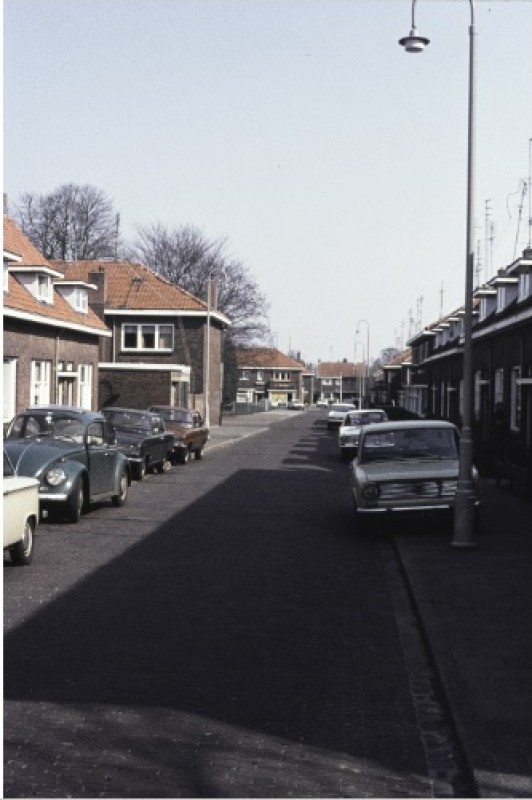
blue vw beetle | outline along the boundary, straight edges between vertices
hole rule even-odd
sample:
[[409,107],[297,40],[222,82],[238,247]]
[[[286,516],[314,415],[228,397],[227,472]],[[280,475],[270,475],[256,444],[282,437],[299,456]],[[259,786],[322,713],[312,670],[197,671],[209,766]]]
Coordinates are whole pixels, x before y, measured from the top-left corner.
[[61,510],[70,522],[77,522],[90,503],[110,499],[115,506],[121,506],[125,503],[131,479],[129,461],[118,449],[113,429],[102,414],[69,406],[51,405],[30,407],[15,417],[10,424],[4,444],[7,453],[17,475],[37,478],[40,482],[39,495],[41,509],[55,507]]

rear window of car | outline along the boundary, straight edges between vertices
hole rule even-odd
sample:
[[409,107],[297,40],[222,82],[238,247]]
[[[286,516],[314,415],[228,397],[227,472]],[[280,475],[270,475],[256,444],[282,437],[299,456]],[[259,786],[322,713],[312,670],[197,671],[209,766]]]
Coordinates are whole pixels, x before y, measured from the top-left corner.
[[417,428],[415,429],[367,433],[364,438],[361,456],[361,461],[409,459],[418,458],[443,459],[454,459],[458,457],[456,436],[454,430],[442,428]]

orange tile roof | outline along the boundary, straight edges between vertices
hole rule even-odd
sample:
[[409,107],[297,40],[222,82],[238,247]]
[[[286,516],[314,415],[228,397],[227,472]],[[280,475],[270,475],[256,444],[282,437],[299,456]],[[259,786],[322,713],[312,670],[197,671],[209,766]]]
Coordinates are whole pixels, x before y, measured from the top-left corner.
[[236,352],[237,362],[239,368],[251,368],[266,369],[268,368],[297,370],[304,371],[304,367],[301,363],[280,351],[275,348],[263,347],[247,347],[245,348],[238,348]]
[[22,257],[22,260],[16,262],[18,266],[45,266],[50,268],[50,264],[26,236],[14,221],[4,214],[3,223],[3,249]]
[[341,362],[319,362],[316,369],[316,376],[319,378],[336,378],[340,377],[344,378],[357,377],[361,376],[365,374],[365,365],[359,363],[355,364],[351,362],[339,361]]
[[89,272],[106,272],[106,293],[105,308],[112,310],[126,309],[131,310],[185,310],[206,312],[207,304],[184,289],[179,287],[155,273],[148,267],[139,263],[118,261],[95,260],[91,261],[75,261],[71,262],[53,261],[51,266],[65,273],[65,278],[71,280],[81,280],[89,282]]
[[[53,305],[40,301],[29,292],[27,288],[22,285],[14,274],[8,273],[8,291],[3,293],[3,301],[4,313],[9,317],[9,311],[26,313],[38,318],[44,324],[53,324],[59,322],[67,324],[72,324],[104,333],[108,333],[108,329],[104,322],[89,308],[87,313],[79,312],[73,309],[69,302],[55,289],[53,295]],[[4,249],[22,257],[22,261],[17,261],[15,266],[39,266],[51,268],[51,264],[36,249],[13,221],[4,216]]]

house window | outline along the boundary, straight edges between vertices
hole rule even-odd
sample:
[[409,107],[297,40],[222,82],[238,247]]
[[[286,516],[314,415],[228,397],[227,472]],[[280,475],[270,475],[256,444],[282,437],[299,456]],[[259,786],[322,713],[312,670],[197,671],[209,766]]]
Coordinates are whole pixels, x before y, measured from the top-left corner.
[[4,358],[3,375],[3,421],[8,422],[14,417],[16,409],[16,369],[17,363],[15,358]]
[[73,293],[73,304],[75,309],[83,313],[87,313],[88,309],[88,295],[86,290],[80,287],[76,287]]
[[521,424],[521,388],[517,381],[521,378],[521,367],[513,367],[511,373],[510,396],[510,423],[512,430],[519,431]]
[[144,350],[167,351],[173,350],[174,325],[170,324],[124,324],[122,327],[122,350]]
[[50,403],[50,384],[51,364],[47,361],[32,361],[31,366],[31,373],[30,398],[32,404],[46,404]]
[[497,312],[500,312],[504,310],[506,303],[506,291],[505,287],[499,287],[497,293]]
[[40,273],[37,277],[37,298],[42,301],[47,302],[51,302],[51,280],[49,276]]
[[281,371],[277,371],[275,372],[274,373],[274,378],[275,380],[284,381],[289,380],[289,373],[287,372]]
[[518,297],[519,301],[524,300],[530,296],[531,292],[531,273],[524,273],[519,276],[519,293]]
[[93,371],[93,366],[89,364],[79,365],[79,406],[90,411],[92,407],[92,393]]
[[494,409],[496,412],[502,408],[504,399],[504,371],[502,368],[495,370],[494,379]]
[[481,407],[481,382],[480,384],[482,374],[480,370],[475,372],[474,379],[474,417],[476,420],[480,419]]

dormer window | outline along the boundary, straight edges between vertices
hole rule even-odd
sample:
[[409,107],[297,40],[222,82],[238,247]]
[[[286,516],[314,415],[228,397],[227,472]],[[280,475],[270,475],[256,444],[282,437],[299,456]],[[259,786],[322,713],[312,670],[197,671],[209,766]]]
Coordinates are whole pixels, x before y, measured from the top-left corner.
[[522,273],[519,277],[519,287],[518,300],[522,301],[528,298],[531,294],[532,286],[531,273]]
[[87,290],[77,286],[73,293],[73,305],[75,310],[79,311],[83,313],[87,313],[88,309],[88,297]]
[[506,287],[500,286],[497,291],[497,312],[500,312],[504,310],[506,303]]
[[50,276],[43,274],[37,274],[37,299],[47,303],[51,303],[52,301],[51,293],[52,285]]

